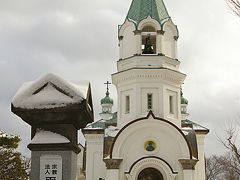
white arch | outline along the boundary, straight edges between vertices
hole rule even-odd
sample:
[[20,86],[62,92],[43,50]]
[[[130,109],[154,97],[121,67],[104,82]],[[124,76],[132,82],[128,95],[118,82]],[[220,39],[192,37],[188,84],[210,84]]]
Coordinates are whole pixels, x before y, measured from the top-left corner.
[[125,29],[130,26],[134,27],[135,30],[135,25],[132,21],[126,20],[122,26],[121,27],[119,31],[119,36],[123,36]]
[[[131,123],[130,123],[123,128],[119,133],[115,139],[115,141],[112,148],[111,157],[114,158],[121,158],[121,155],[125,153],[126,150],[129,150],[129,145],[127,144],[131,143],[134,138],[134,137],[138,137],[145,136],[146,132],[153,133],[160,135],[164,132],[165,135],[168,140],[174,143],[173,146],[178,149],[179,156],[186,158],[191,158],[191,151],[188,143],[186,139],[182,133],[171,123],[168,123],[168,121],[159,119],[151,116],[150,116],[145,119],[135,120],[135,122]],[[165,144],[165,140],[167,140],[162,138],[160,143]],[[143,141],[144,137],[142,137]],[[134,142],[137,143],[137,141]]]
[[142,20],[139,24],[138,26],[138,30],[142,30],[145,26],[151,26],[155,28],[157,30],[161,30],[161,27],[159,22],[149,16],[147,18]]
[[175,26],[171,20],[170,18],[169,20],[164,23],[163,26],[163,31],[165,31],[165,32],[170,30],[172,32],[170,33],[174,35],[172,36],[178,36],[178,31],[176,25]]
[[178,173],[172,172],[172,170],[167,163],[160,159],[152,157],[149,158],[144,158],[139,161],[136,163],[134,165],[130,170],[130,172],[126,173],[128,180],[137,180],[139,173],[143,170],[147,168],[154,168],[160,171],[163,176],[164,180],[174,180]]

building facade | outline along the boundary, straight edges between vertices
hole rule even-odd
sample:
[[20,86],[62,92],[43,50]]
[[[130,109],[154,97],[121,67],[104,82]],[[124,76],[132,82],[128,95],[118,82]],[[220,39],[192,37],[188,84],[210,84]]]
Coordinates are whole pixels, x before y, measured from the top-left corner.
[[119,59],[117,62],[117,72],[112,75],[112,83],[116,86],[118,97],[118,112],[112,113],[113,100],[111,99],[107,88],[106,96],[101,100],[102,110],[100,114],[101,120],[95,122],[88,125],[83,131],[84,135],[86,139],[84,169],[86,180],[171,180],[205,180],[204,139],[209,130],[189,120],[187,110],[188,101],[182,95],[181,87],[186,77],[185,74],[179,71],[180,62],[177,55],[177,43],[179,35],[177,27],[173,22],[166,9],[163,0],[133,0],[124,23],[120,25],[118,30],[119,46]]

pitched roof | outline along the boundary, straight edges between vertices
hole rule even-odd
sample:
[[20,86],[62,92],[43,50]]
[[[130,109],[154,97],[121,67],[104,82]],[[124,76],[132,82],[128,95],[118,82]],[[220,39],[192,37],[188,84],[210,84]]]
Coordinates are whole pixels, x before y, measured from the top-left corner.
[[161,24],[162,24],[161,22],[165,19],[169,18],[169,15],[165,6],[163,0],[133,0],[127,15],[126,19],[127,19],[135,23],[136,25],[140,23],[140,21],[150,16]]
[[38,109],[60,107],[67,106],[65,105],[79,103],[86,98],[88,92],[90,87],[89,82],[84,82],[79,85],[74,84],[66,81],[56,75],[49,73],[51,74],[47,74],[33,82],[29,82],[24,84],[18,91],[14,97],[12,103],[15,107],[19,108],[34,109]]
[[185,129],[189,129],[189,128],[194,130],[197,131],[205,131],[207,134],[209,132],[209,128],[208,130],[207,128],[196,123],[187,119],[186,120],[182,120],[182,129],[184,130]]
[[85,129],[106,129],[108,125],[117,124],[117,112],[116,112],[112,114],[114,115],[113,116],[112,119],[106,120],[100,119],[102,120],[97,121],[87,125]]

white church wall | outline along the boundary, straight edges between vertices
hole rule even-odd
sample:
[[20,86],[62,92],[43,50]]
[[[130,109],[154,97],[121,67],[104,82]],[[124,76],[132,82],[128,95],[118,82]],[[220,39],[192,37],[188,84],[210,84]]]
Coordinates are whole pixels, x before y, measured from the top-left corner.
[[[148,114],[149,110],[153,111],[156,117],[166,118],[179,127],[181,126],[180,99],[180,86],[183,77],[185,80],[185,75],[181,75],[180,82],[176,82],[172,74],[177,72],[168,71],[166,74],[165,70],[157,69],[152,69],[151,72],[147,69],[138,69],[136,70],[131,70],[123,72],[121,74],[115,74],[113,77],[113,84],[115,84],[118,90],[118,128],[121,128],[129,122],[139,118],[144,117]],[[153,98],[152,100],[153,104],[152,109],[148,109],[147,104],[147,94],[152,94]],[[169,96],[173,96],[173,113],[169,113]],[[130,111],[126,113],[126,96],[129,96],[130,100]],[[168,78],[167,73],[169,76]]]
[[86,142],[86,146],[87,150],[86,155],[86,180],[99,180],[99,178],[104,178],[106,175],[106,171],[105,164],[103,161],[103,150],[104,138],[104,134],[85,134]]
[[120,44],[119,42],[120,46],[119,50],[120,52],[120,57],[118,58],[122,59],[133,56],[135,53],[136,55],[136,38],[134,34],[135,28],[135,24],[134,26],[133,22],[125,21],[125,22],[121,28],[119,34],[120,37],[122,37]]
[[166,33],[164,33],[163,44],[163,53],[167,56],[172,58],[175,59],[177,58],[177,53],[176,51],[175,38],[173,38],[178,36],[178,35],[176,27],[170,20],[166,22],[163,27],[163,31]]
[[[181,119],[180,94],[180,89],[179,85],[178,87],[171,85],[164,85],[164,107],[164,114],[163,118],[168,120],[173,123],[179,127],[181,127]],[[172,97],[172,111],[171,108],[171,102],[170,97]]]
[[[120,171],[120,175],[123,176],[124,172],[128,171],[134,162],[143,157],[150,156],[155,156],[160,157],[166,161],[170,164],[174,171],[179,172],[178,177],[179,180],[182,180],[182,168],[180,163],[178,163],[178,159],[188,159],[190,158],[188,146],[185,140],[181,134],[175,128],[168,124],[159,120],[155,120],[151,118],[139,121],[127,127],[118,138],[114,145],[113,152],[113,158],[122,158],[124,159],[122,163]],[[144,148],[144,143],[148,140],[154,140],[157,144],[158,148],[153,152],[147,152]],[[123,179],[123,177],[120,177],[120,179]]]

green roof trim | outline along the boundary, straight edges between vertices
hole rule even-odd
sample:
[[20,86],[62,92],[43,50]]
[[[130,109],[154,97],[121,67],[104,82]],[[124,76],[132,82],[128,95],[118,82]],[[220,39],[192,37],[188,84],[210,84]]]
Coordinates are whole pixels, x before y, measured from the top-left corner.
[[127,19],[133,22],[137,25],[144,19],[145,19],[149,16],[157,21],[161,24],[162,24],[162,21],[170,17],[168,13],[164,3],[163,0],[133,0],[127,15],[126,19]]

